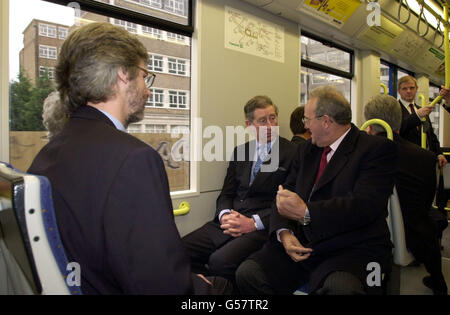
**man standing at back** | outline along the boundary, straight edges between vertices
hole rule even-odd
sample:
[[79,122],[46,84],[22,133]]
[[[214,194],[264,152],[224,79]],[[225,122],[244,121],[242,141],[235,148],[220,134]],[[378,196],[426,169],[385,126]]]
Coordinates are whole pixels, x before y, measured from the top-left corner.
[[278,117],[278,109],[267,96],[256,96],[249,100],[244,108],[246,125],[256,131],[256,139],[235,148],[232,159],[229,163],[222,190],[217,200],[216,211],[214,219],[198,229],[183,237],[183,243],[187,250],[195,272],[221,276],[233,281],[235,272],[240,263],[252,253],[260,248],[267,239],[271,206],[275,197],[278,185],[284,182],[293,159],[297,146],[289,141],[277,135]]
[[[364,108],[364,115],[367,120],[376,118],[381,119],[388,123],[392,129],[395,142],[397,146],[398,161],[395,176],[395,182],[404,221],[406,244],[416,259],[424,264],[430,275],[423,279],[424,284],[433,290],[435,294],[447,294],[447,287],[442,272],[441,254],[435,226],[430,218],[430,211],[436,212],[435,218],[439,215],[438,210],[431,210],[436,187],[436,157],[434,153],[423,149],[403,139],[399,134],[402,119],[401,111],[395,98],[387,95],[379,95],[371,99]],[[367,132],[373,135],[385,134],[384,128],[377,125],[370,125]],[[443,217],[444,222],[447,219]]]
[[[305,126],[311,131],[311,139],[300,146],[286,181],[279,189],[270,222],[270,239],[263,248],[241,264],[236,273],[236,280],[239,290],[245,294],[290,294],[309,281],[309,292],[313,294],[365,294],[382,292],[381,274],[390,270],[391,246],[388,227],[386,222],[388,198],[392,192],[395,161],[395,148],[393,143],[385,139],[369,136],[351,124],[351,110],[349,102],[332,86],[322,86],[311,91],[305,107]],[[369,270],[377,269],[376,281],[367,281]]]
[[107,23],[92,23],[77,29],[71,33],[62,46],[56,72],[57,89],[60,95],[61,106],[65,106],[70,118],[61,131],[39,152],[28,172],[48,177],[52,185],[54,206],[61,236],[69,261],[80,263],[81,270],[81,287],[84,294],[189,294],[204,286],[206,291],[209,285],[197,276],[192,276],[188,259],[183,248],[174,220],[167,177],[161,157],[151,147],[125,132],[127,125],[141,120],[155,75],[146,69],[148,55],[147,50],[138,39],[123,29]]
[[418,89],[417,82],[415,78],[411,76],[405,76],[400,78],[398,84],[398,92],[400,96],[399,102],[402,113],[402,122],[400,130],[400,136],[409,141],[421,147],[421,127],[423,127],[426,134],[427,148],[436,154],[439,163],[439,167],[444,167],[447,161],[441,150],[439,141],[433,130],[429,115],[434,108],[430,106],[420,107],[415,104],[415,99]]

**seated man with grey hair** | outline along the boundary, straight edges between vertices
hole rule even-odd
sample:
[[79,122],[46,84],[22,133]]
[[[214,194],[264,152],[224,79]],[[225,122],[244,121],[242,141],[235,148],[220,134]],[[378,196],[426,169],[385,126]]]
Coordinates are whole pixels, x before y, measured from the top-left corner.
[[[440,217],[436,210],[431,210],[436,187],[436,156],[433,152],[425,150],[401,137],[400,132],[402,120],[402,113],[397,101],[394,97],[386,95],[379,95],[369,100],[364,109],[365,119],[381,119],[388,123],[392,129],[397,147],[398,162],[395,177],[395,183],[399,198],[404,221],[406,242],[407,246],[418,261],[423,262],[430,275],[423,279],[424,284],[433,290],[434,294],[447,294],[447,287],[442,273],[440,249],[435,225],[430,216],[431,211],[435,212],[433,218]],[[384,128],[378,125],[370,125],[367,130],[369,134],[376,135],[386,134]],[[446,222],[445,218],[441,221]]]
[[236,279],[240,292],[246,294],[290,294],[309,281],[309,294],[331,295],[336,294],[382,294],[382,274],[391,271],[391,242],[386,220],[388,199],[393,190],[396,153],[394,143],[384,138],[370,136],[351,123],[351,106],[343,95],[332,86],[324,86],[312,90],[304,112],[305,126],[311,131],[311,138],[299,147],[286,181],[279,188],[270,219],[270,239],[263,248],[241,264],[236,273]]

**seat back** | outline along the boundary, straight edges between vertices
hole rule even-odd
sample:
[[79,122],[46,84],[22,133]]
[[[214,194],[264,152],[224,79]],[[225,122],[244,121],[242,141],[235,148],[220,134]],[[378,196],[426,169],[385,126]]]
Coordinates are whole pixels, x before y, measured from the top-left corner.
[[[0,163],[0,271],[7,275],[0,274],[0,287],[6,287],[7,293],[16,294],[82,294],[79,286],[80,280],[73,282],[73,275],[77,276],[69,266],[74,266],[68,262],[59,234],[54,213],[50,183],[47,178],[23,173],[4,163]],[[5,268],[1,269],[2,263]]]
[[389,228],[391,236],[391,240],[394,245],[393,253],[394,259],[394,263],[401,266],[406,266],[411,263],[414,259],[413,255],[409,252],[406,246],[406,241],[402,214],[399,200],[397,192],[394,186],[393,192],[388,201],[388,216],[387,221]]

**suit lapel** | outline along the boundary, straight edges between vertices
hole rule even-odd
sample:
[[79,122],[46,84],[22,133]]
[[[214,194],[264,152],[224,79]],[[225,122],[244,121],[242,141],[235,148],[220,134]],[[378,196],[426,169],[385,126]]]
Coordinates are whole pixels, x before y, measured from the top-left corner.
[[337,150],[332,157],[325,169],[316,186],[314,191],[316,191],[334,179],[340,172],[348,162],[348,154],[354,150],[354,144],[358,136],[359,132],[356,127],[352,125],[351,129],[344,139],[342,141]]
[[308,151],[306,151],[302,161],[301,172],[301,176],[298,176],[296,185],[298,194],[306,201],[308,200],[312,190],[313,190],[316,176],[319,167],[321,155],[324,150],[310,143],[310,147]]

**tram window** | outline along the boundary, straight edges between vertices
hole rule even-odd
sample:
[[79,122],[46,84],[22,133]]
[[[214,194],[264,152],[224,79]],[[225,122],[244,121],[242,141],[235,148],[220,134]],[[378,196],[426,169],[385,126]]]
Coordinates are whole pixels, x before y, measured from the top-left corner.
[[160,18],[181,24],[188,25],[188,17],[189,7],[188,0],[115,0],[111,1],[105,0],[97,0],[95,1],[109,3],[113,5],[135,11],[141,13],[147,14],[154,17]]
[[305,105],[308,99],[308,92],[312,90],[317,87],[325,85],[332,85],[342,93],[346,99],[350,101],[351,97],[351,80],[349,79],[326,73],[311,69],[310,68],[302,67],[301,69],[302,75],[306,77],[305,82],[301,84],[301,95],[300,99],[301,105]]
[[[147,48],[149,55],[148,68],[157,74],[152,90],[153,94],[147,102],[143,120],[128,127],[128,132],[150,145],[161,154],[166,166],[171,192],[189,190],[191,162],[172,158],[170,152],[176,147],[187,151],[189,147],[191,125],[190,114],[192,106],[190,97],[191,93],[191,41],[190,37],[128,21],[84,11],[76,12],[71,8],[39,0],[15,0],[10,2],[10,31],[10,85],[11,89],[10,116],[10,163],[20,170],[26,171],[36,155],[48,141],[47,134],[42,122],[42,111],[43,101],[51,91],[55,90],[52,68],[56,67],[58,54],[66,36],[76,27],[92,21],[105,21],[124,28],[136,35]],[[159,18],[186,24],[188,13],[188,1],[115,0],[102,2],[147,14],[152,14]]]
[[[392,83],[390,79],[392,76],[391,71],[389,66],[383,63],[381,63],[380,76],[380,82],[384,84],[386,86],[387,90],[387,94],[392,95]],[[384,90],[381,86],[380,89],[380,93],[384,94]]]
[[316,63],[347,72],[351,72],[351,60],[350,53],[337,48],[325,45],[321,42],[303,35],[302,34],[301,41],[301,59],[306,60]]
[[347,49],[321,39],[311,34],[306,33],[302,33],[301,38],[301,64],[302,64],[300,77],[301,87],[300,103],[303,105],[308,101],[308,92],[319,86],[328,85],[334,85],[351,103],[351,80],[353,76],[353,52]]

